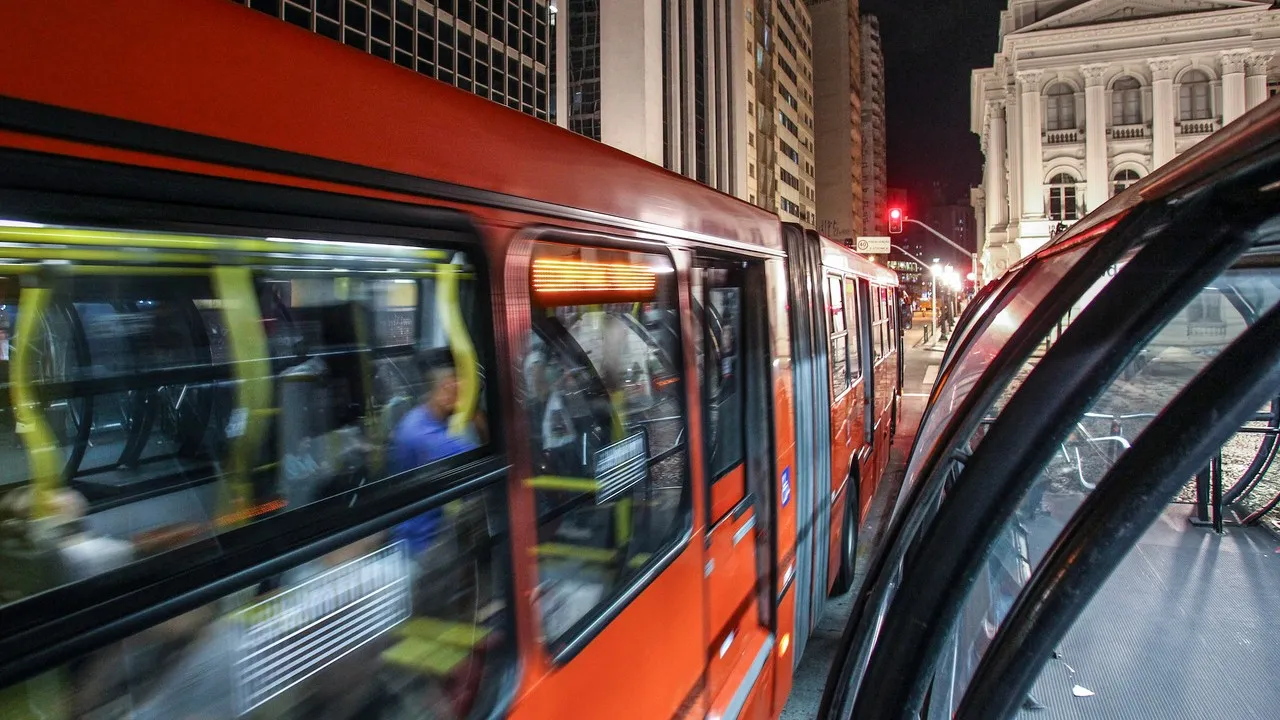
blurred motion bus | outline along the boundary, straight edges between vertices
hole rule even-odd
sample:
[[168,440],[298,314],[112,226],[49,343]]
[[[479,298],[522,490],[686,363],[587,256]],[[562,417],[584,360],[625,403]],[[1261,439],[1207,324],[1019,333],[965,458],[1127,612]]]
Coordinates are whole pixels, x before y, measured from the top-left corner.
[[1280,580],[1276,534],[1259,523],[1280,504],[1280,477],[1274,463],[1280,429],[1280,101],[1273,97],[1111,200],[981,290],[964,311],[951,338],[908,462],[899,507],[850,615],[819,718],[1019,718],[1270,717],[1279,705],[1280,627],[1274,620]]
[[0,716],[8,718],[566,718],[777,717],[827,597],[851,587],[858,533],[886,463],[900,395],[896,275],[805,229],[643,161],[222,0],[125,4],[56,0],[0,7],[0,381]]

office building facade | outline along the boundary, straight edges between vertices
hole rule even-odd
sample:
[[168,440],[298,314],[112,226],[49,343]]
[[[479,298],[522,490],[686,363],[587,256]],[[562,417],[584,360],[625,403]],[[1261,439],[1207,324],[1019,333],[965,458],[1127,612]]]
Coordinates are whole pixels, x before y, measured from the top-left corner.
[[883,236],[888,234],[887,170],[885,72],[878,17],[863,13],[860,27],[862,69],[861,102],[862,126],[862,235]]
[[538,118],[550,121],[551,104],[550,83],[551,0],[304,0],[230,0],[289,23]]
[[813,37],[816,157],[816,204],[818,229],[831,238],[850,243],[863,232],[863,128],[862,95],[863,70],[858,0],[822,0],[807,3],[814,29]]

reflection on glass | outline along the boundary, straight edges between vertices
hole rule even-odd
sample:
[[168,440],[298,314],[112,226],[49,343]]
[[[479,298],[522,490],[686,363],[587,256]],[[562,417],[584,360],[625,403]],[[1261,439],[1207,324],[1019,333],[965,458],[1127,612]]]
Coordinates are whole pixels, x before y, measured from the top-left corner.
[[[280,252],[270,258],[253,252],[264,240],[109,233],[116,248],[81,256],[74,242],[59,251],[70,258],[65,271],[31,283],[20,264],[0,275],[0,606],[167,551],[201,542],[214,554],[216,535],[389,477],[484,443],[484,418],[475,412],[483,388],[470,323],[474,321],[473,271],[462,254],[375,243],[273,240]],[[437,435],[434,452],[403,453],[406,418],[421,418],[436,387],[455,387],[461,397],[442,432],[440,422],[427,429]],[[422,361],[440,355],[457,360],[457,383],[436,382],[425,375]],[[154,253],[183,251],[159,273],[150,264]],[[46,242],[41,230],[10,230],[27,243]],[[206,247],[228,249],[199,263]]]
[[[1063,527],[1119,457],[1163,407],[1230,343],[1246,330],[1248,317],[1266,311],[1280,299],[1275,276],[1264,271],[1232,270],[1207,287],[1158,332],[1080,418],[1038,476],[1016,512],[1002,530],[969,597],[953,639],[955,646],[948,667],[939,668],[937,690],[957,702],[960,694],[1019,593]],[[1019,374],[1019,381],[1030,373],[1039,358],[1038,353]],[[1250,298],[1247,307],[1240,299]]]
[[503,543],[489,531],[504,523],[502,494],[493,488],[445,506],[441,524],[428,545],[416,549],[382,531],[209,604],[156,625],[24,683],[0,690],[0,716],[7,719],[65,718],[101,720],[280,718],[320,720],[459,718],[481,715],[495,701],[500,670],[510,657]]
[[1025,320],[1054,288],[1066,273],[1087,251],[1088,247],[1082,246],[1069,251],[1041,259],[1017,276],[1018,288],[1005,297],[1005,304],[998,312],[1005,318],[999,323],[994,322],[973,338],[963,354],[955,357],[922,422],[904,480],[906,488],[918,482],[923,463],[930,455],[956,410],[993,359]]
[[[680,359],[676,286],[669,259],[659,255],[540,243],[534,251],[534,267],[552,267],[564,275],[533,275],[536,302],[527,353],[521,362],[525,386],[522,400],[529,428],[533,465],[529,481],[537,499],[539,584],[537,595],[546,639],[555,641],[632,579],[660,550],[679,537],[686,521],[688,473]],[[656,277],[656,283],[600,284],[582,298],[580,285],[560,283],[559,279],[608,266],[616,278]]]

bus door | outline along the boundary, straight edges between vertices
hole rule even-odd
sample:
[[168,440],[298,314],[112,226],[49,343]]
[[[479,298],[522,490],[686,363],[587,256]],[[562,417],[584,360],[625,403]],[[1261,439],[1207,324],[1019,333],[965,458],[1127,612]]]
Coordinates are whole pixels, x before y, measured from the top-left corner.
[[509,306],[530,316],[516,360],[528,458],[521,484],[531,492],[533,527],[527,552],[535,567],[534,616],[542,651],[533,654],[547,666],[525,673],[529,691],[521,698],[515,717],[672,717],[685,703],[702,699],[702,550],[693,544],[692,477],[688,449],[690,443],[676,268],[670,255],[651,249],[610,249],[581,243],[582,236],[547,232],[531,245],[528,305]]
[[858,279],[854,288],[852,281],[847,287],[847,293],[857,296],[857,306],[854,315],[857,319],[859,352],[857,360],[863,380],[860,396],[861,400],[859,421],[862,447],[857,455],[859,482],[859,500],[861,506],[865,506],[872,496],[878,476],[878,454],[882,451],[875,432],[876,413],[875,408],[880,396],[876,381],[877,366],[883,356],[883,345],[880,341],[879,311],[875,302],[876,288],[863,279]]
[[700,258],[694,264],[691,283],[694,314],[697,331],[696,345],[703,423],[702,441],[707,492],[705,577],[707,604],[707,687],[712,715],[739,716],[747,702],[760,709],[769,707],[772,666],[768,661],[773,645],[771,588],[772,466],[772,429],[769,421],[767,339],[763,266],[740,261]]

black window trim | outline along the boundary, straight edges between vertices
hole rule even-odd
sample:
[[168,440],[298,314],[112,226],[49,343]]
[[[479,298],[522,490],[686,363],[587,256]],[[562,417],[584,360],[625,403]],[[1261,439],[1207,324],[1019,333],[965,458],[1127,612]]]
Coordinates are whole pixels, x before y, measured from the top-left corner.
[[1159,413],[1083,502],[1035,570],[988,647],[962,699],[957,718],[1009,717],[1036,680],[1045,660],[1142,535],[1156,521],[1183,483],[1180,479],[1193,475],[1273,394],[1280,381],[1280,307],[1273,307],[1231,344]]
[[[726,268],[725,264],[750,262],[759,260],[724,254],[710,254],[699,251],[695,251],[690,269],[691,273],[699,269],[713,268],[726,269],[745,276],[746,268]],[[742,457],[734,464],[719,472],[712,466],[713,453],[705,452],[705,476],[708,480],[707,485],[708,490],[725,477],[736,468],[745,464],[746,422],[744,417],[742,423]],[[707,395],[702,378],[698,378],[702,424],[705,429],[709,417],[710,399]],[[692,296],[694,288],[691,277],[689,285],[691,304],[694,308],[695,318],[698,312],[696,306],[701,306],[704,317],[712,312],[710,304],[701,300],[709,298],[709,294],[702,298]],[[707,367],[705,363],[711,324],[705,320],[697,323],[702,332],[703,368]],[[745,281],[741,289],[739,313],[740,323],[745,327],[743,308],[746,301]],[[739,373],[741,391],[745,396],[746,382],[740,366]],[[738,348],[742,347],[741,333],[745,330],[741,327],[737,338]],[[703,291],[708,294],[711,288],[703,286]],[[708,517],[708,524],[718,519]],[[744,496],[751,494],[744,489]],[[709,501],[708,513],[712,512]],[[742,357],[740,349],[738,357]]]

